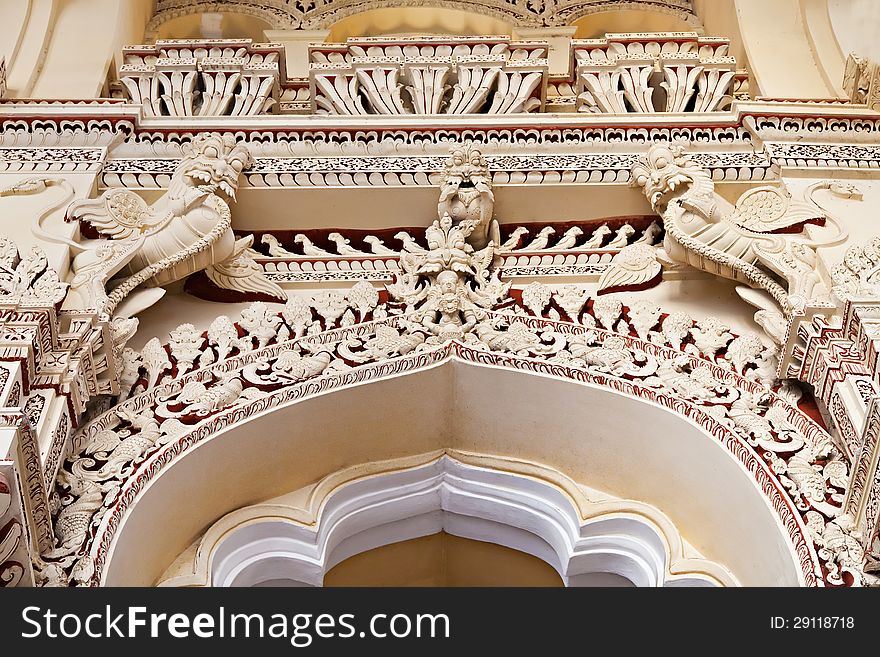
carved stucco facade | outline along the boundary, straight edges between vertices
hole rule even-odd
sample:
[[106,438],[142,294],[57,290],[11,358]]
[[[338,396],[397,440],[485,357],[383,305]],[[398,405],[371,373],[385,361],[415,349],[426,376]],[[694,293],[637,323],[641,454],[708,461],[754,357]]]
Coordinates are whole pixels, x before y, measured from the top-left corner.
[[[428,29],[375,33],[390,14],[393,25],[414,24],[396,3],[188,2],[69,3],[32,1],[0,22],[11,36],[0,64],[0,355],[0,582],[9,585],[253,585],[273,578],[320,586],[325,572],[364,545],[385,545],[441,530],[481,538],[507,524],[494,540],[547,561],[568,585],[585,585],[598,573],[613,573],[640,585],[874,586],[880,554],[880,385],[876,341],[880,252],[869,209],[880,202],[880,118],[875,101],[878,65],[864,52],[843,57],[840,7],[822,2],[778,2],[770,11],[797,17],[768,60],[761,8],[749,1],[431,3]],[[100,14],[110,36],[87,46],[71,68],[65,31]],[[504,33],[454,33],[465,8],[510,27]],[[329,40],[342,21],[355,34],[342,43]],[[268,563],[267,534],[284,559]],[[558,521],[536,521],[551,506]]]

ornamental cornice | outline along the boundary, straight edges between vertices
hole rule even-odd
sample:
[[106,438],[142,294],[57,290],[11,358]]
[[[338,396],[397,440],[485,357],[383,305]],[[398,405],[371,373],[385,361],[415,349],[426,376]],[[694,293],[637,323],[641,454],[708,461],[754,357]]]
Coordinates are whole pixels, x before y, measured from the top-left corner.
[[359,117],[322,116],[194,117],[184,120],[173,117],[143,117],[138,106],[115,104],[77,104],[55,105],[0,104],[0,171],[101,172],[101,186],[163,187],[182,154],[182,143],[205,131],[227,132],[247,144],[257,163],[241,183],[246,187],[400,186],[432,184],[451,141],[472,141],[483,145],[496,184],[627,182],[634,157],[655,142],[688,142],[690,153],[719,180],[761,180],[775,177],[779,168],[880,168],[880,148],[874,143],[880,134],[880,114],[859,107],[830,104],[741,102],[730,113],[642,115],[531,114],[527,116]]
[[[295,187],[354,187],[435,186],[446,158],[440,155],[424,157],[371,156],[255,158],[255,165],[242,176],[242,188]],[[557,154],[547,153],[533,156],[509,155],[485,155],[491,170],[491,182],[496,185],[522,185],[594,183],[627,183],[630,179],[630,171],[637,158],[635,153],[605,153]],[[101,171],[101,187],[153,188],[166,186],[178,163],[177,159],[118,159],[108,161]],[[694,160],[710,171],[716,180],[761,180],[773,178],[772,161],[763,153],[735,152],[705,152],[695,156]]]
[[[0,147],[25,148],[110,147],[109,158],[179,157],[180,140],[202,132],[228,132],[248,143],[255,156],[273,156],[442,154],[449,141],[473,140],[485,144],[486,153],[512,147],[533,149],[539,146],[569,153],[597,147],[611,152],[643,150],[645,145],[657,141],[690,141],[692,150],[729,150],[732,143],[751,150],[753,144],[778,145],[779,161],[821,159],[821,148],[865,145],[855,159],[871,158],[880,129],[880,113],[858,106],[823,103],[742,102],[735,102],[730,112],[676,114],[672,113],[625,115],[601,114],[557,114],[433,116],[318,116],[266,115],[251,117],[145,117],[140,106],[117,103],[0,103]],[[827,159],[846,167],[847,157],[830,155]]]

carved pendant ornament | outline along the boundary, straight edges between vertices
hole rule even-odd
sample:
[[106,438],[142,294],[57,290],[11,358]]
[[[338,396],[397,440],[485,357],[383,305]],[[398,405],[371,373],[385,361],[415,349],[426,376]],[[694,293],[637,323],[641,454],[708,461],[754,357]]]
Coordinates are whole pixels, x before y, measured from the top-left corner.
[[[455,359],[528,371],[607,388],[657,403],[694,421],[729,450],[754,477],[789,536],[800,563],[804,583],[813,586],[853,586],[878,583],[866,569],[865,541],[853,518],[843,511],[850,466],[847,457],[830,435],[797,407],[799,393],[776,381],[776,354],[755,335],[737,335],[717,317],[697,320],[682,312],[668,314],[649,299],[592,296],[579,285],[550,286],[536,281],[516,291],[499,276],[500,253],[490,185],[484,183],[481,156],[472,147],[454,150],[436,219],[425,231],[423,246],[414,239],[403,243],[397,277],[381,291],[363,281],[344,293],[331,290],[289,296],[280,312],[259,301],[246,308],[236,320],[221,315],[203,332],[186,323],[173,330],[164,344],[154,337],[138,352],[125,348],[117,404],[81,427],[61,468],[49,500],[54,520],[54,543],[36,563],[39,581],[46,585],[101,585],[109,549],[124,515],[150,480],[188,449],[222,429],[256,413],[323,392],[396,375]],[[694,177],[669,176],[662,190],[654,173],[657,203],[670,192],[688,193]],[[670,199],[665,202],[676,209],[698,205]],[[679,217],[662,215],[666,224]]]

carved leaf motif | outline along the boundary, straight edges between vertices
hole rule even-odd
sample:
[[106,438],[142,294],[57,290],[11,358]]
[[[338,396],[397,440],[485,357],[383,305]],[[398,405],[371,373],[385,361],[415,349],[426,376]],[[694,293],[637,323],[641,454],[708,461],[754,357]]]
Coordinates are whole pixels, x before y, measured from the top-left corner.
[[698,323],[698,324],[690,330],[694,340],[694,344],[701,354],[713,360],[719,350],[727,346],[733,337],[729,331],[729,327],[716,317],[710,317]]
[[359,313],[361,320],[379,304],[379,293],[371,284],[365,281],[361,281],[353,286],[348,292],[347,297],[349,301]]
[[522,300],[524,305],[536,316],[542,316],[545,309],[551,298],[551,292],[550,288],[538,281],[531,283],[524,288],[522,292]]
[[203,341],[201,334],[195,329],[194,325],[187,323],[179,326],[169,334],[170,339],[169,344],[171,351],[171,355],[177,360],[178,375],[185,373],[190,369],[202,353],[201,348]]
[[[265,347],[270,341],[276,337],[278,329],[281,325],[282,319],[263,302],[256,302],[241,312],[240,326],[245,329],[250,337],[257,340],[258,348]],[[246,345],[251,341],[246,340],[240,343]]]
[[147,371],[148,378],[147,385],[147,389],[151,388],[155,386],[160,376],[172,367],[171,363],[164,348],[158,338],[152,338],[144,347],[141,352],[141,359]]
[[126,400],[132,388],[140,376],[140,368],[143,363],[140,353],[130,348],[126,347],[123,351],[122,356],[122,367],[120,375],[120,394],[117,403]]
[[614,325],[620,317],[622,312],[622,302],[618,299],[607,296],[603,296],[593,300],[593,313],[601,326],[609,330],[614,330]]
[[211,348],[203,350],[198,359],[198,367],[203,368],[215,363],[216,357],[213,350]]
[[299,295],[291,294],[288,299],[282,311],[282,316],[293,332],[293,337],[298,338],[305,334],[306,329],[312,324],[312,310],[311,305],[305,297]]
[[234,348],[239,336],[236,328],[228,316],[221,315],[214,320],[209,327],[208,332],[208,344],[217,349],[217,360],[222,360],[226,358]]
[[726,357],[731,363],[737,372],[743,373],[748,365],[757,363],[761,355],[765,348],[762,342],[758,336],[753,334],[749,334],[736,337],[727,348]]
[[34,246],[23,259],[19,257],[17,248],[13,242],[6,237],[0,236],[0,300],[11,302],[19,301],[54,306],[62,301],[69,285],[60,281],[56,271],[49,264],[45,254],[39,247]]
[[677,349],[679,349],[684,341],[689,335],[694,322],[691,316],[683,312],[674,312],[667,316],[663,322],[662,327],[662,331],[667,343]]
[[326,328],[330,328],[336,325],[337,321],[348,308],[348,303],[345,296],[334,290],[326,290],[315,294],[313,301],[315,309],[320,316],[324,318]]
[[655,302],[645,299],[634,302],[630,307],[629,315],[631,324],[640,338],[647,340],[650,332],[654,329],[660,319],[661,313],[660,307]]

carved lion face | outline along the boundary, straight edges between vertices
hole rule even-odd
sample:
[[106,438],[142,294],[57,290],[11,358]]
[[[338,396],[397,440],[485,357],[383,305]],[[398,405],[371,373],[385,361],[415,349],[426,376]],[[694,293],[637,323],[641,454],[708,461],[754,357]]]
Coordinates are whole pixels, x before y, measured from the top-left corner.
[[468,144],[463,147],[453,148],[446,162],[443,177],[443,186],[446,192],[477,190],[486,191],[490,190],[489,179],[489,172],[487,162],[480,152]]
[[185,152],[185,157],[179,169],[183,183],[220,196],[227,201],[234,201],[240,174],[253,163],[247,148],[229,136],[205,135],[196,138]]
[[695,182],[686,167],[687,163],[680,149],[673,146],[659,144],[651,147],[646,155],[639,158],[633,167],[631,185],[642,188],[646,197],[655,209],[664,207],[679,187]]

